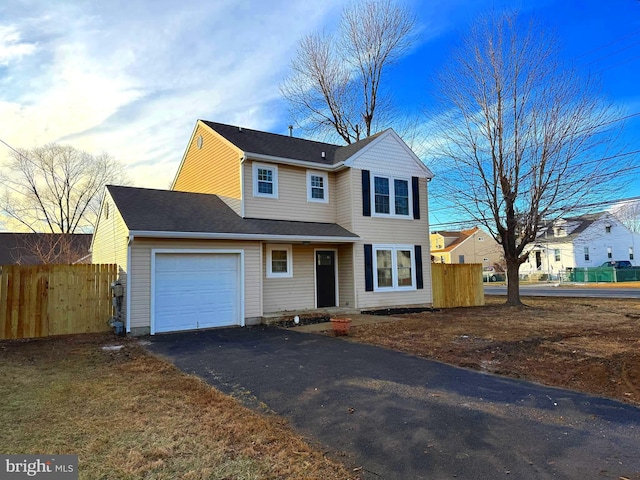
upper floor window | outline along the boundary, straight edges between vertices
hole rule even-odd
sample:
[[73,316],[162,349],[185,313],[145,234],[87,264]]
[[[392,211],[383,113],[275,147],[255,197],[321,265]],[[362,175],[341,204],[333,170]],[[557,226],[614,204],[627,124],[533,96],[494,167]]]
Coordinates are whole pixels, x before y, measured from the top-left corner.
[[589,247],[584,247],[584,260],[586,261],[590,261]]
[[409,187],[409,180],[393,178],[384,176],[373,175],[373,191],[374,215],[407,217],[411,215],[411,190]]
[[554,249],[554,253],[555,261],[558,262],[561,260],[561,254],[560,249]]
[[634,258],[634,252],[633,247],[629,247],[629,260],[633,260]]
[[611,227],[612,229],[611,225],[606,225],[605,228],[605,233],[611,233]]
[[319,172],[307,171],[307,200],[313,202],[328,203],[328,174],[323,172]]
[[275,244],[273,245],[267,245],[267,268],[266,270],[268,278],[289,278],[293,276],[292,269],[292,245],[285,245]]
[[277,166],[271,166],[254,163],[253,166],[253,192],[254,196],[258,196],[274,198],[278,198],[278,173]]

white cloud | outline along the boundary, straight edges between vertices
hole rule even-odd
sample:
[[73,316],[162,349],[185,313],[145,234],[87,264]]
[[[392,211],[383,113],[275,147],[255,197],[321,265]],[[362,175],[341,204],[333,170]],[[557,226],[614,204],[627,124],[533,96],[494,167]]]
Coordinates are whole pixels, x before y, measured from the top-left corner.
[[21,54],[13,53],[8,69],[0,70],[0,84],[7,87],[0,90],[0,122],[3,126],[2,139],[17,147],[29,147],[53,141],[69,143],[92,152],[106,151],[127,164],[134,184],[165,189],[175,173],[196,120],[202,118],[242,125],[251,128],[285,130],[288,122],[273,112],[281,112],[278,86],[286,71],[298,39],[307,32],[318,28],[341,5],[338,0],[320,5],[306,1],[246,2],[229,1],[191,2],[182,7],[171,1],[156,2],[151,10],[148,2],[118,1],[81,4],[36,3],[35,16],[21,16],[24,9],[0,7],[0,14],[11,15],[11,29],[0,35],[0,42],[22,47]]
[[0,25],[0,65],[8,66],[11,62],[20,60],[24,56],[31,55],[37,46],[33,43],[22,42],[20,34],[14,26],[4,26]]

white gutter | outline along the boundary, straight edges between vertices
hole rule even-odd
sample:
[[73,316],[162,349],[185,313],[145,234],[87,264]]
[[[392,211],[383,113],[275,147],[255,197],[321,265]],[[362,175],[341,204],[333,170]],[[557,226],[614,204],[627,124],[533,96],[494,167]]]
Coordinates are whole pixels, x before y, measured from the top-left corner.
[[258,240],[298,242],[346,243],[354,243],[360,240],[360,237],[319,236],[289,235],[256,234],[224,233],[198,232],[176,232],[154,231],[132,231],[130,234],[130,242],[134,237],[161,238],[203,239],[238,240]]
[[321,170],[334,171],[339,169],[345,165],[345,163],[341,162],[331,165],[327,165],[310,161],[299,160],[282,157],[272,156],[268,155],[245,152],[240,162],[244,162],[247,158],[274,163],[278,163],[287,164],[306,167],[317,170]]

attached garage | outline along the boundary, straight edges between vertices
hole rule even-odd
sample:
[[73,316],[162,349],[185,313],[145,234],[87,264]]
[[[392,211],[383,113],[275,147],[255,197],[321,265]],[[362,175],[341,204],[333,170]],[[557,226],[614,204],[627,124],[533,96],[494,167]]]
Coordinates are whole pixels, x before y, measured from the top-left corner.
[[239,325],[244,324],[243,299],[243,260],[241,251],[180,251],[152,250],[152,269],[151,334],[155,333]]

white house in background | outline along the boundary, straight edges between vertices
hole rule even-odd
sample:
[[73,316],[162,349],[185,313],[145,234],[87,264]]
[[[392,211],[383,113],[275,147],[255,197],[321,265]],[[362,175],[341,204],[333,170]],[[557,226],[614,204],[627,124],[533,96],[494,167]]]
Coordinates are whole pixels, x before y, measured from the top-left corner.
[[638,257],[640,246],[640,235],[633,233],[626,227],[613,215],[607,212],[590,214],[574,217],[561,218],[541,228],[535,243],[530,246],[529,260],[520,267],[520,274],[547,274],[554,276],[560,272],[569,268],[582,267],[596,267],[608,260],[629,260],[634,265],[640,265]]

